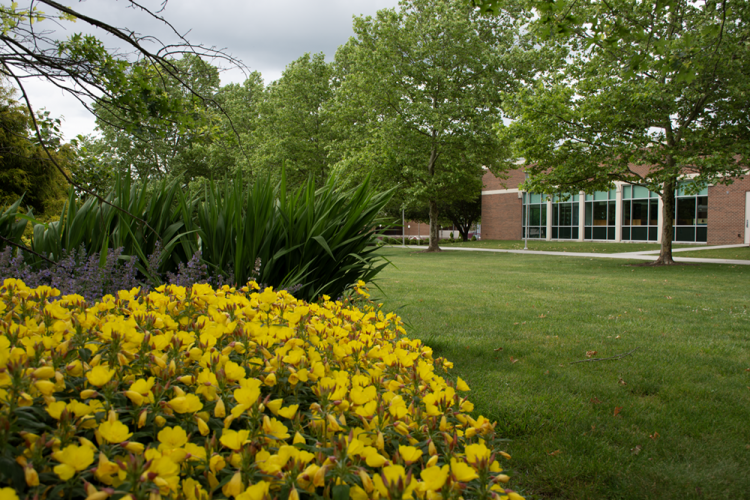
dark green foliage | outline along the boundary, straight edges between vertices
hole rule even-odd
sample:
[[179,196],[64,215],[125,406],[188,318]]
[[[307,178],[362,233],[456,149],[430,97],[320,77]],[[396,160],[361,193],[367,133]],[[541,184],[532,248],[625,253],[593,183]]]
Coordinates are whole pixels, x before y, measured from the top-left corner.
[[369,281],[387,264],[371,253],[376,249],[377,234],[375,230],[381,222],[377,216],[393,192],[376,193],[371,189],[369,178],[356,189],[341,191],[336,189],[336,178],[329,179],[323,188],[316,189],[312,178],[292,194],[287,195],[285,175],[281,182],[273,188],[270,179],[260,180],[244,191],[239,176],[235,183],[226,182],[222,189],[212,183],[198,209],[203,258],[213,270],[225,272],[237,285],[246,283],[259,258],[261,262],[259,281],[279,287],[301,285],[295,296],[311,301],[324,294],[337,298],[349,285],[359,280]]
[[[55,260],[59,259],[64,251],[72,251],[82,246],[90,252],[101,252],[101,258],[105,259],[108,249],[122,248],[125,256],[131,256],[138,259],[137,267],[142,274],[154,280],[153,272],[157,270],[161,274],[176,269],[179,263],[188,261],[197,249],[197,243],[192,222],[196,200],[187,200],[178,181],[159,183],[150,191],[139,185],[134,185],[128,177],[117,177],[114,186],[106,198],[112,205],[125,209],[127,214],[92,197],[82,202],[71,192],[58,221],[35,225],[32,249]],[[147,256],[157,253],[157,242],[161,250],[161,258],[157,269],[150,269]],[[137,219],[145,221],[147,226]]]
[[[39,145],[31,140],[31,119],[26,108],[19,106],[13,97],[13,92],[0,85],[0,205],[10,204],[24,195],[24,205],[32,207],[39,214],[59,208],[58,203],[64,199],[67,183]],[[54,143],[49,146],[52,157],[64,167],[68,166],[69,151],[67,147]],[[38,118],[43,131],[60,124],[56,121],[49,119],[49,115],[45,114]]]
[[[210,275],[242,286],[252,279],[277,287],[297,286],[296,297],[312,300],[324,294],[337,297],[358,280],[369,281],[388,263],[373,255],[379,234],[375,230],[384,222],[378,215],[392,195],[392,190],[377,194],[371,187],[369,178],[357,188],[346,191],[338,190],[335,178],[330,178],[322,188],[316,189],[314,178],[292,193],[287,194],[286,177],[282,174],[282,181],[274,187],[269,176],[246,188],[239,174],[234,182],[212,183],[205,188],[203,199],[183,194],[183,187],[178,181],[162,182],[150,188],[133,182],[127,177],[117,177],[106,200],[124,212],[90,197],[84,201],[76,198],[72,189],[58,221],[47,223],[35,222],[31,248],[57,262],[72,252],[82,248],[90,255],[98,252],[102,267],[113,249],[121,249],[121,260],[133,260],[141,276],[155,284],[187,263],[200,251]],[[19,241],[26,222],[15,222],[19,201],[0,216],[0,235]],[[38,270],[48,264],[39,257],[28,253],[25,260]],[[261,264],[259,277],[256,271],[258,258]]]
[[[27,225],[27,220],[24,219],[18,220],[18,210],[23,198],[23,196],[0,214],[0,242],[0,250],[2,250],[9,244],[6,240],[16,244],[21,244],[21,237]],[[27,215],[31,215],[30,211]]]

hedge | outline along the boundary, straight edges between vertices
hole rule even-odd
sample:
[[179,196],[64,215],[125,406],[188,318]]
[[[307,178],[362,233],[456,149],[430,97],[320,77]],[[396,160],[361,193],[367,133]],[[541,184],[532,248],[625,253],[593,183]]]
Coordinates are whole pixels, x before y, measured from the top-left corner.
[[379,310],[360,281],[351,299],[306,303],[283,291],[260,290],[254,282],[240,289],[197,285],[187,288],[171,285],[146,293],[134,288],[91,304],[78,295],[61,296],[53,287],[29,288],[20,280],[6,279],[0,289],[0,498],[185,499],[232,498],[244,500],[319,498],[344,499],[522,499],[504,486],[509,479],[499,462],[508,458],[490,420],[473,415],[466,382],[444,378],[452,365],[419,341],[407,338],[399,316]]

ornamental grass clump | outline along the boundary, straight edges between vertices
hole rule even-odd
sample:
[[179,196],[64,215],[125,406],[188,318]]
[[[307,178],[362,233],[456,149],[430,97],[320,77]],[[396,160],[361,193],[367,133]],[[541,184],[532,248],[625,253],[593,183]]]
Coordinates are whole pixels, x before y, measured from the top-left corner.
[[399,317],[377,310],[360,282],[352,299],[306,304],[284,291],[262,290],[253,282],[243,289],[166,285],[148,293],[133,289],[106,296],[92,305],[78,295],[62,295],[50,286],[31,289],[18,279],[6,279],[0,289],[0,498],[185,499],[232,498],[246,500],[318,498],[345,499],[517,499],[521,496],[507,489],[500,461],[511,457],[498,449],[501,442],[487,418],[471,416],[473,407],[464,394],[470,389],[460,378],[455,384],[442,376],[452,366],[447,360],[433,357],[431,349],[406,337]]

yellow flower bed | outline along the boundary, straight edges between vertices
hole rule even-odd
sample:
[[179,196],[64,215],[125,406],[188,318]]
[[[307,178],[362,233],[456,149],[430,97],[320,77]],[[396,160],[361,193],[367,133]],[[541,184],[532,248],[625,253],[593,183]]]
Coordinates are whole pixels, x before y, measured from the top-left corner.
[[508,481],[498,461],[507,458],[489,420],[471,417],[472,405],[463,394],[470,389],[460,378],[455,384],[438,375],[452,367],[448,360],[434,359],[430,348],[407,338],[398,316],[381,312],[368,302],[362,282],[356,289],[360,302],[307,304],[282,291],[260,291],[255,283],[239,290],[226,287],[216,291],[206,285],[162,287],[153,292],[121,291],[88,307],[80,295],[63,296],[49,287],[30,289],[19,280],[8,279],[0,289],[0,499],[29,498],[147,499],[172,498],[199,499],[233,497],[240,500],[319,498],[345,499],[454,498],[522,498],[502,485]]

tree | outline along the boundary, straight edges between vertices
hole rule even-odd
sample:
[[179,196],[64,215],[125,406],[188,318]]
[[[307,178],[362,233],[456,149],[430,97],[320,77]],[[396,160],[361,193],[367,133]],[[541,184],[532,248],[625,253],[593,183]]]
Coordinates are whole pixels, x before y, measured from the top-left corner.
[[[13,90],[0,85],[0,207],[14,203],[19,197],[24,196],[23,205],[31,207],[37,215],[46,213],[50,214],[56,212],[66,197],[67,183],[35,140],[31,126],[31,119],[26,108],[15,102]],[[71,152],[69,147],[55,142],[50,145],[50,153],[59,164],[66,168],[70,166]],[[46,126],[41,128],[43,132],[57,125],[46,113],[36,119]]]
[[[41,78],[76,98],[100,119],[105,115],[126,131],[144,136],[146,130],[159,135],[174,126],[189,130],[195,117],[192,107],[158,86],[162,78],[174,78],[191,97],[209,101],[211,97],[202,95],[183,79],[174,58],[189,54],[211,61],[219,59],[240,65],[236,60],[218,50],[191,43],[157,12],[149,10],[134,0],[126,0],[125,6],[142,12],[144,17],[156,19],[170,29],[175,42],[163,43],[152,35],[141,35],[88,16],[53,0],[37,0],[24,9],[15,3],[0,6],[0,73],[9,78],[20,91],[22,101],[28,109],[32,127],[41,146],[61,175],[74,184],[73,180],[52,154],[23,82],[30,78]],[[55,30],[72,22],[78,22],[97,33],[114,38],[125,50],[108,50],[97,36],[78,33],[61,39]],[[78,190],[85,190],[84,186],[76,185]]]
[[[196,56],[188,54],[172,62],[178,76],[166,75],[160,78],[154,68],[140,68],[141,62],[137,67],[146,74],[151,72],[155,90],[183,104],[182,119],[165,122],[158,116],[144,116],[137,127],[128,127],[121,117],[113,114],[105,104],[94,104],[97,115],[97,128],[102,132],[102,142],[113,161],[112,167],[118,172],[126,172],[141,180],[181,177],[186,183],[198,177],[211,177],[213,173],[209,165],[206,149],[219,133],[226,132],[217,126],[218,116],[215,97],[220,83],[218,69]],[[222,177],[228,172],[219,172]]]
[[466,200],[456,200],[450,203],[440,204],[439,208],[443,216],[449,220],[458,230],[461,236],[462,241],[468,241],[469,237],[469,233],[473,224],[478,221],[481,216],[481,195],[477,195],[474,199]]
[[637,0],[583,1],[560,0],[552,2],[531,2],[538,7],[536,23],[530,27],[558,57],[557,64],[540,76],[535,84],[513,98],[509,113],[516,121],[501,131],[502,137],[515,140],[516,153],[529,163],[526,189],[543,193],[604,189],[617,180],[643,186],[659,194],[663,199],[661,250],[657,264],[673,264],[672,249],[675,190],[682,181],[691,180],[687,188],[696,191],[709,184],[728,184],[746,173],[750,151],[750,124],[747,113],[750,103],[750,24],[750,4],[745,2],[672,0],[651,2]]
[[481,190],[482,165],[497,173],[507,168],[506,149],[492,129],[500,116],[500,90],[513,90],[520,72],[516,56],[522,41],[513,33],[511,16],[482,17],[462,2],[443,0],[412,0],[401,2],[399,11],[383,9],[374,17],[355,17],[353,38],[336,53],[336,96],[331,106],[337,117],[339,137],[333,147],[340,156],[335,169],[355,178],[364,170],[376,169],[381,180],[402,185],[400,196],[405,205],[422,203],[430,206],[430,251],[438,251],[438,223],[439,201],[471,199]]
[[285,165],[290,185],[301,185],[310,175],[319,187],[324,184],[330,169],[328,150],[332,137],[332,128],[324,107],[332,96],[332,64],[326,63],[324,53],[311,55],[307,53],[287,66],[280,79],[270,84],[267,88],[261,111],[260,144],[257,152],[258,164],[263,170],[279,170]]

